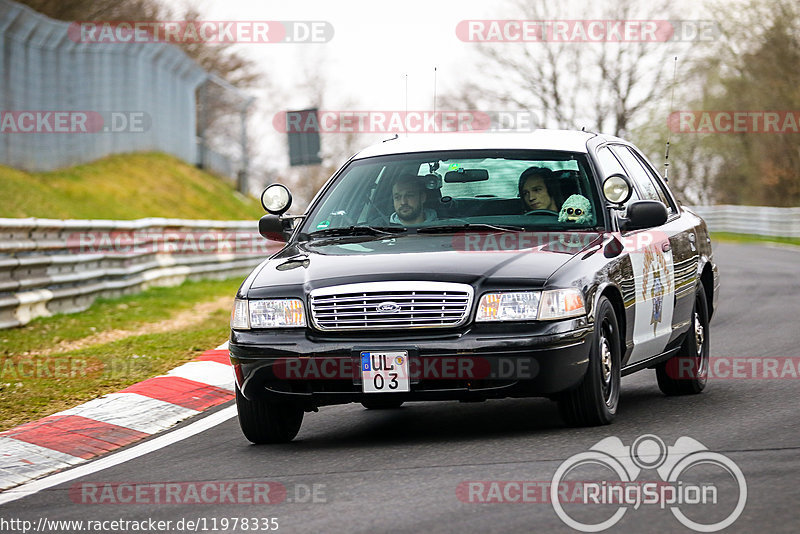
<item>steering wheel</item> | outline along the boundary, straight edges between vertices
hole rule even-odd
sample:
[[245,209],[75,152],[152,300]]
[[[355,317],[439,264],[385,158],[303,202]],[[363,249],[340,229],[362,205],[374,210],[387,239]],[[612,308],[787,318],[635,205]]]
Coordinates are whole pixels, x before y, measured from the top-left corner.
[[534,209],[536,210],[532,210],[525,213],[526,216],[529,215],[539,214],[550,215],[557,217],[559,216],[559,213],[551,210],[539,209]]

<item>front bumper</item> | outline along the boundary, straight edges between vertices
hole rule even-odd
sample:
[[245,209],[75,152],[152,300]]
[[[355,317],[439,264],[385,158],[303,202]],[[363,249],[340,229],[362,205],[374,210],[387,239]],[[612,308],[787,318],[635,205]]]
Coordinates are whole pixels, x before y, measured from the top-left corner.
[[[238,387],[247,399],[266,398],[299,403],[309,410],[324,405],[354,402],[387,395],[402,401],[429,400],[481,400],[489,398],[548,396],[577,386],[586,372],[593,325],[583,318],[552,322],[474,324],[459,331],[439,332],[412,330],[395,333],[391,332],[338,335],[323,334],[307,329],[232,331],[229,349]],[[359,364],[361,351],[399,351],[408,351],[411,374],[411,391],[406,393],[362,394]]]

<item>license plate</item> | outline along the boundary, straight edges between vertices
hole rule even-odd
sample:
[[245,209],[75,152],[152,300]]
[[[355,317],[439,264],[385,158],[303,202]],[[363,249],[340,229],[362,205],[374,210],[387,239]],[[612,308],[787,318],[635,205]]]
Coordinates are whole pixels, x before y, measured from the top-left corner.
[[361,359],[362,392],[367,393],[383,393],[410,392],[409,367],[408,351],[386,351],[380,352],[362,351]]

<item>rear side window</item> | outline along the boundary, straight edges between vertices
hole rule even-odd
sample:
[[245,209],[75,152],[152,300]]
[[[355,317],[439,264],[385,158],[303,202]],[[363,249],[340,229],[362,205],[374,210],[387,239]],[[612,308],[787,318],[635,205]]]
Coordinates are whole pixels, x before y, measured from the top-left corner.
[[619,158],[628,170],[630,177],[634,180],[641,191],[645,199],[650,200],[656,200],[664,203],[670,212],[675,212],[669,199],[658,183],[639,158],[633,152],[630,148],[623,146],[614,146],[613,151]]

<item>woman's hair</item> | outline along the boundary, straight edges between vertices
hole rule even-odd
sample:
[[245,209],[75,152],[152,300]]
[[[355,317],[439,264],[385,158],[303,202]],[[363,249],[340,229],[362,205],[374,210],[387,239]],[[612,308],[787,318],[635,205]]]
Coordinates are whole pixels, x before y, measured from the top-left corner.
[[522,201],[524,209],[528,207],[523,197],[523,188],[526,182],[530,178],[542,178],[547,191],[551,199],[559,205],[561,204],[560,194],[557,186],[556,179],[553,172],[549,169],[542,167],[531,167],[522,172],[519,179],[518,186],[518,191],[519,197]]

